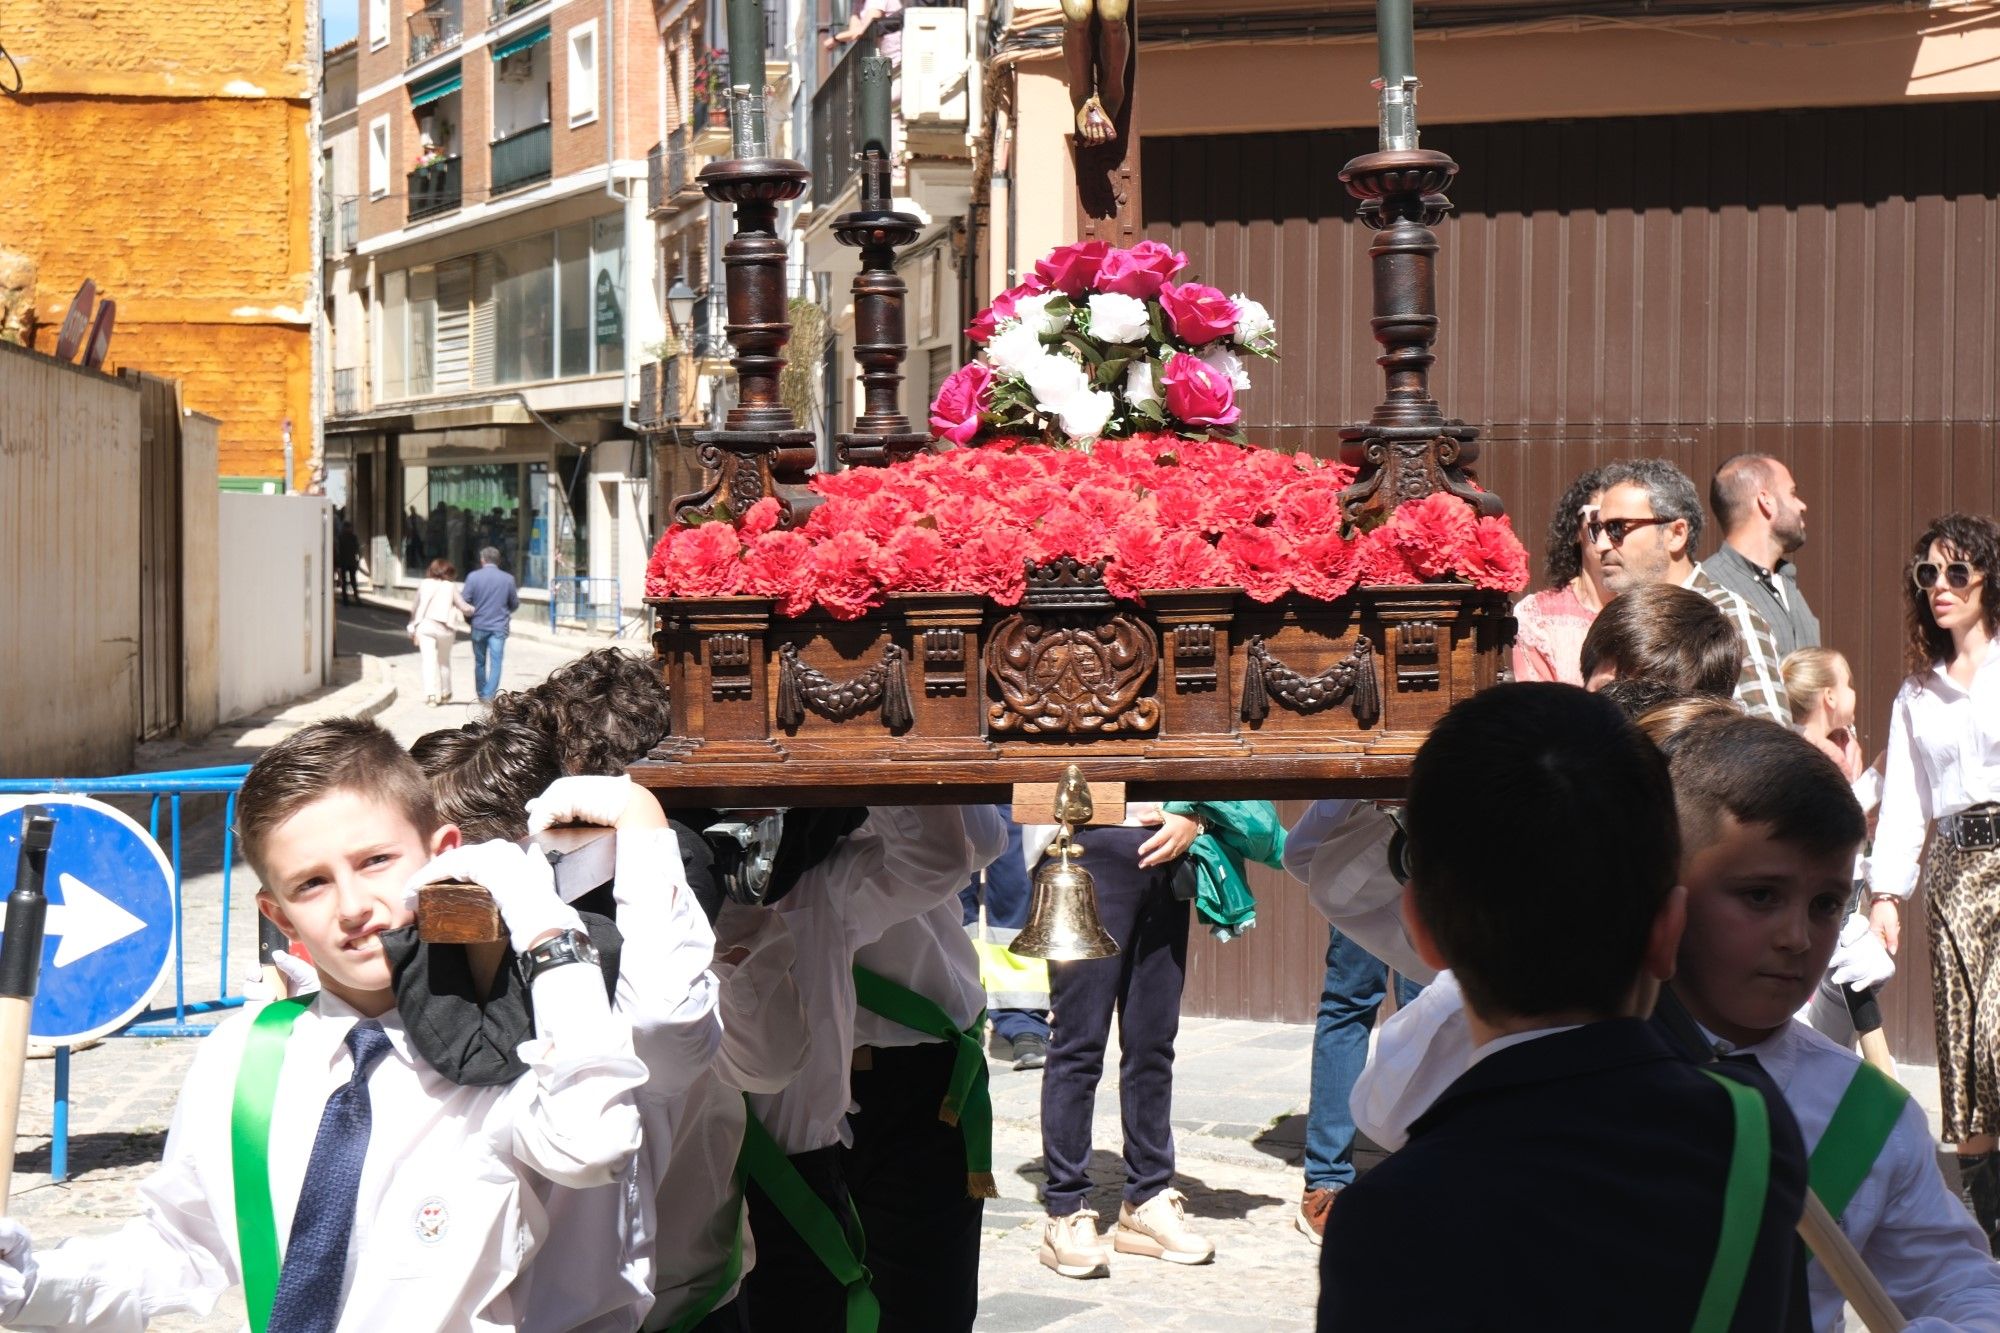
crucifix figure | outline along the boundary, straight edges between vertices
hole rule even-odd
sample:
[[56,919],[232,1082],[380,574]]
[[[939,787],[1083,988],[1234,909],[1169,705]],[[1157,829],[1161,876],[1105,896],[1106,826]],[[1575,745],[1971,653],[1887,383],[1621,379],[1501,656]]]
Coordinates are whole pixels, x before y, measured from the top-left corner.
[[1127,73],[1132,44],[1130,0],[1061,0],[1064,23],[1063,48],[1079,146],[1097,147],[1118,138],[1116,124],[1128,95]]

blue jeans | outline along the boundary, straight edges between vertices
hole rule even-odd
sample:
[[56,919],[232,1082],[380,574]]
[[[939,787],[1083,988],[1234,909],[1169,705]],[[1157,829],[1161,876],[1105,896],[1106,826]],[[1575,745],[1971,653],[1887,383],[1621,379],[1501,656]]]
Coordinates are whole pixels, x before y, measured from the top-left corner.
[[[1336,929],[1331,927],[1323,989],[1314,1039],[1310,1103],[1306,1124],[1305,1189],[1342,1189],[1356,1178],[1351,1153],[1356,1131],[1349,1100],[1367,1060],[1369,1036],[1386,992],[1388,967]],[[1408,1004],[1423,988],[1399,976],[1397,980],[1398,1004]]]
[[499,689],[507,631],[485,631],[473,629],[470,636],[474,661],[476,694],[480,701],[491,701]]

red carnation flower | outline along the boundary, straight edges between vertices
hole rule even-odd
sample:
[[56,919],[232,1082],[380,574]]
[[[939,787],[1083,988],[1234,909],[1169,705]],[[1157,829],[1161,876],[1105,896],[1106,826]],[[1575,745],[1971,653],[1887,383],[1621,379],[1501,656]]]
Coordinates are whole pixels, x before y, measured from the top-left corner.
[[1230,586],[1231,564],[1199,533],[1184,530],[1167,533],[1161,540],[1154,564],[1147,581],[1147,587],[1158,589],[1220,587]]
[[884,582],[889,591],[946,591],[950,588],[954,564],[948,547],[935,528],[913,524],[899,530],[883,546]]
[[1344,596],[1354,587],[1359,571],[1355,557],[1356,543],[1349,542],[1336,531],[1329,531],[1294,541],[1291,552],[1292,586],[1303,595],[1326,601],[1334,601]]
[[799,531],[782,529],[765,532],[750,539],[742,561],[743,571],[742,590],[747,594],[775,598],[777,615],[798,616],[809,610],[813,602],[812,587],[813,549],[811,541]]
[[1356,584],[1360,586],[1403,586],[1424,582],[1423,578],[1412,565],[1399,544],[1385,527],[1370,533],[1355,543],[1353,558]]
[[669,595],[681,597],[707,597],[731,595],[738,591],[741,575],[740,545],[736,529],[727,522],[709,522],[681,529],[674,533],[663,571]]
[[1280,533],[1295,543],[1339,532],[1343,522],[1338,489],[1326,480],[1327,472],[1322,471],[1291,483],[1278,493],[1273,505],[1274,525]]
[[1474,541],[1465,553],[1460,567],[1477,587],[1508,592],[1519,592],[1527,586],[1529,575],[1528,554],[1507,519],[1503,516],[1498,518],[1480,518],[1476,525]]
[[776,497],[767,496],[753,503],[742,516],[738,526],[740,536],[746,541],[776,529],[784,513]]
[[813,549],[811,577],[815,600],[837,619],[856,619],[882,603],[884,590],[882,584],[883,554],[878,544],[859,532],[850,530],[838,533],[819,542]]
[[1107,543],[1109,558],[1104,575],[1105,586],[1113,596],[1137,600],[1146,588],[1160,586],[1152,580],[1152,572],[1157,565],[1165,534],[1157,522],[1142,513],[1127,518],[1112,530]]
[[1439,491],[1420,500],[1399,506],[1383,530],[1390,531],[1414,568],[1426,579],[1457,572],[1460,554],[1473,542],[1476,525],[1475,513],[1466,502],[1448,492]]
[[1232,582],[1254,600],[1268,602],[1276,600],[1291,589],[1291,556],[1288,544],[1269,528],[1250,526],[1233,529],[1223,535],[1216,548],[1228,563]]

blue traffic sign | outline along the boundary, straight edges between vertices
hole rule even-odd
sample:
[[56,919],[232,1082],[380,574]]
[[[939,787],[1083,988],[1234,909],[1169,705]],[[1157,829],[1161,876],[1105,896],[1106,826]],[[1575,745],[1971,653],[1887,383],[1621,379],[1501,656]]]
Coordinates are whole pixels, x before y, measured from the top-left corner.
[[47,807],[56,822],[44,889],[49,902],[41,971],[32,1013],[31,1036],[36,1040],[63,1046],[116,1032],[143,1011],[170,973],[176,929],[172,869],[160,848],[144,829],[118,810],[83,795],[51,794],[0,799],[0,898],[13,889],[25,824],[24,805]]

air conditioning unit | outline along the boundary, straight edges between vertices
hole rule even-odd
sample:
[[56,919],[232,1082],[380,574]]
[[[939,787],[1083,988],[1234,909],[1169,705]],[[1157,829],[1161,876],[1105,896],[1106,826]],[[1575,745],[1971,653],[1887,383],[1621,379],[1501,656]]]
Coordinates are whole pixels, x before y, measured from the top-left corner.
[[906,123],[922,126],[964,126],[968,121],[968,80],[970,75],[968,13],[964,7],[906,7],[903,12],[902,109]]

